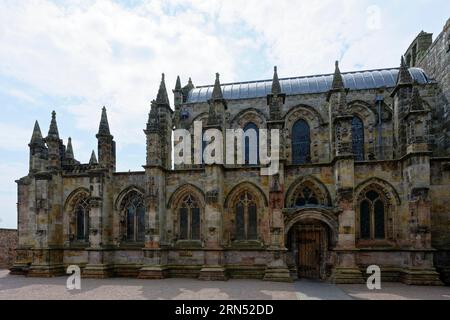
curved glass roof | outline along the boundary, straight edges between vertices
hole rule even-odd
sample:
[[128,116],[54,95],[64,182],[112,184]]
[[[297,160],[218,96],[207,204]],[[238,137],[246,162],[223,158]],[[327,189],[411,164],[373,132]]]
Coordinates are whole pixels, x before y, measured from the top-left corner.
[[[387,69],[342,73],[345,87],[351,90],[360,90],[395,87],[398,73],[398,68]],[[279,79],[280,81],[283,93],[290,95],[325,93],[329,91],[331,87],[333,78],[333,74],[326,75],[306,76],[300,77]],[[222,84],[222,92],[226,100],[232,100],[258,98],[265,97],[271,93],[272,79],[268,80],[226,84]],[[212,94],[214,85],[194,88],[189,93],[186,103],[198,103],[207,102],[210,98]],[[416,68],[410,68],[409,70],[414,80],[420,84],[425,84],[431,82],[422,69]]]

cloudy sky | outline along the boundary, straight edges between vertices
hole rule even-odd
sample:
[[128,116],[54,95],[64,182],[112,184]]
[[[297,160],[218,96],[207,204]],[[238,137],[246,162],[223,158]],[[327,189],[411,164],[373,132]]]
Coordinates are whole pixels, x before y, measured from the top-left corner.
[[140,170],[145,160],[145,138],[142,130],[145,126],[150,101],[155,98],[161,74],[165,71],[169,89],[173,87],[178,74],[184,84],[190,76],[197,85],[213,83],[215,72],[220,72],[223,82],[240,81],[271,78],[273,65],[278,65],[280,76],[293,76],[333,72],[335,60],[341,60],[342,70],[368,69],[398,66],[401,55],[420,30],[438,34],[449,17],[450,4],[449,0],[386,0],[382,1],[352,0],[157,0],[138,1],[134,0],[0,0],[0,227],[16,228],[16,187],[14,180],[28,174],[28,145],[35,120],[39,120],[43,133],[47,133],[51,111],[56,109],[61,139],[72,137],[76,159],[87,163],[91,152],[96,146],[95,136],[102,106],[107,105],[111,128],[118,145],[118,170]]

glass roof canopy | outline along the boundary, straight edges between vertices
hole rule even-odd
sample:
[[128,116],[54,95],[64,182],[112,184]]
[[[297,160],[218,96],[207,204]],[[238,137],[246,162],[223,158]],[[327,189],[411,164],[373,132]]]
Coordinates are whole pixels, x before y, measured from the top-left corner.
[[[398,73],[398,68],[387,69],[342,73],[345,87],[351,90],[362,90],[384,88],[382,87],[390,88],[395,87]],[[295,95],[321,93],[325,93],[329,91],[331,87],[333,78],[333,74],[324,75],[308,76],[280,79],[282,92],[288,95]],[[226,84],[221,85],[225,100],[234,100],[266,97],[271,91],[272,79],[268,80]],[[190,91],[186,103],[199,103],[206,102],[210,99],[213,89],[213,85],[198,87]],[[420,84],[425,84],[431,82],[422,69],[416,68],[410,68],[409,70],[414,80]]]

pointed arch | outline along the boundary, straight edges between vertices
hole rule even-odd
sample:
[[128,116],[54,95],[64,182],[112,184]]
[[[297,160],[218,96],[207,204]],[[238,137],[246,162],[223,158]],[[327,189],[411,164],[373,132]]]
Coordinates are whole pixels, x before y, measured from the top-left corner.
[[207,112],[205,112],[198,115],[194,118],[190,124],[190,129],[193,133],[193,126],[196,121],[201,121],[203,122],[207,121],[208,117],[209,117],[209,113]]
[[129,193],[134,191],[138,193],[143,196],[145,195],[145,191],[141,188],[135,185],[130,185],[122,190],[118,195],[114,203],[114,206],[116,210],[120,210],[121,202],[122,204],[123,200],[127,195]]
[[205,193],[198,187],[192,184],[188,183],[186,183],[181,186],[174,191],[169,198],[166,205],[167,209],[174,208],[178,207],[180,202],[184,199],[182,198],[191,192],[197,199],[200,203],[201,208],[206,206],[206,200]]
[[371,185],[377,187],[380,191],[384,193],[392,205],[401,206],[401,199],[396,189],[392,184],[385,180],[380,178],[372,177],[360,183],[355,189],[355,199],[357,199],[359,194],[366,188]]
[[233,202],[240,192],[247,189],[252,191],[258,199],[258,200],[262,206],[268,207],[269,202],[263,190],[255,184],[251,182],[241,182],[236,185],[231,189],[226,198],[224,202],[224,207],[227,208],[231,208],[229,207],[233,205]]
[[[331,207],[331,196],[327,188],[320,180],[313,176],[305,176],[299,178],[292,183],[288,189],[285,199],[286,206],[291,207],[298,207],[310,205],[323,206]],[[299,199],[303,199],[304,203],[299,203]],[[306,194],[305,189],[309,189],[308,194]]]
[[308,105],[302,104],[295,106],[289,110],[286,114],[285,119],[286,128],[289,128],[289,122],[292,122],[293,117],[294,118],[298,119],[301,115],[302,116],[306,118],[313,119],[317,121],[319,125],[323,125],[325,122],[319,112],[313,107]]
[[71,208],[77,200],[81,197],[89,198],[90,196],[90,192],[87,188],[81,187],[80,187],[71,192],[68,197],[67,197],[64,205],[64,209],[65,211],[69,211],[74,208]]
[[250,108],[242,111],[237,114],[230,122],[230,129],[244,128],[244,127],[247,123],[252,122],[260,129],[261,129],[265,128],[268,120],[266,115],[262,112],[261,111],[254,108]]

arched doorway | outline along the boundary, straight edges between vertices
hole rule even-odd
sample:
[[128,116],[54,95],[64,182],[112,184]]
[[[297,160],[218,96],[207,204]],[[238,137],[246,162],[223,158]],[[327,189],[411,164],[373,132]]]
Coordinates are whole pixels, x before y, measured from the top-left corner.
[[328,278],[330,274],[333,261],[333,249],[336,243],[336,238],[337,222],[322,213],[303,211],[295,214],[293,219],[287,224],[286,245],[288,252],[287,261],[291,274],[294,278],[305,279],[324,280]]

